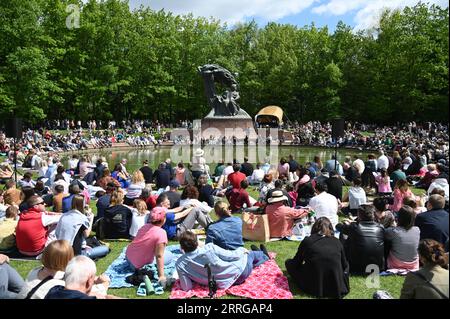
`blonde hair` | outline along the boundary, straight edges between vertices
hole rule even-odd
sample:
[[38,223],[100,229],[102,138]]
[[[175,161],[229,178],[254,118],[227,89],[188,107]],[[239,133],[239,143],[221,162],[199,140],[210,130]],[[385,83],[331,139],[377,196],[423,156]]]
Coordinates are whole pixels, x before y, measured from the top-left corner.
[[45,248],[43,252],[41,261],[44,267],[51,270],[64,271],[66,267],[69,262],[74,256],[74,252],[72,247],[67,240],[57,240],[52,242]]
[[231,214],[229,210],[229,206],[226,202],[220,201],[214,205],[214,209],[217,215],[221,217],[226,216],[231,216]]
[[110,202],[110,206],[113,206],[123,204],[124,198],[124,194],[122,190],[123,189],[119,189],[112,192]]
[[82,213],[84,213],[85,201],[85,199],[83,195],[81,195],[77,194],[73,196],[71,205],[71,209],[75,209]]
[[136,208],[137,211],[139,216],[145,215],[145,214],[147,211],[147,206],[144,200],[140,199],[135,199],[133,202],[133,207]]
[[409,185],[407,181],[402,179],[401,179],[397,181],[395,187],[400,190],[400,191],[405,192],[409,190]]
[[144,177],[141,171],[140,170],[136,170],[133,174],[131,178],[131,180],[133,184],[137,184],[141,183],[145,181]]

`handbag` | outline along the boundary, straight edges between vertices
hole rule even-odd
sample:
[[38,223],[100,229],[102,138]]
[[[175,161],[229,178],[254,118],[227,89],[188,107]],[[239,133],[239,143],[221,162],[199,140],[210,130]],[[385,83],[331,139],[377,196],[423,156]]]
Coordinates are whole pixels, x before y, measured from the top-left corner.
[[243,212],[242,215],[243,224],[242,227],[242,232],[243,238],[249,240],[253,241],[257,241],[268,242],[270,239],[270,234],[269,223],[267,214],[255,214],[247,212]]

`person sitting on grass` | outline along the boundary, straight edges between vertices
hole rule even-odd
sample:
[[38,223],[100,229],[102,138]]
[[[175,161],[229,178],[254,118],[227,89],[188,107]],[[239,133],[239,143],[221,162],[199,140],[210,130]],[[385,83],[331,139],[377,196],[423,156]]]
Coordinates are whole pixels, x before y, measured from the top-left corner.
[[233,188],[226,193],[226,197],[230,204],[230,208],[233,214],[234,213],[238,213],[242,212],[245,208],[249,208],[252,206],[248,192],[245,190],[247,189],[249,185],[247,180],[242,180],[240,183],[240,188]]
[[192,206],[200,209],[204,214],[208,214],[213,208],[209,206],[206,202],[201,202],[197,199],[199,199],[199,193],[196,187],[192,185],[187,185],[189,186],[186,186],[181,195],[180,206],[185,207]]
[[61,213],[63,212],[63,208],[62,203],[63,203],[63,199],[66,195],[64,193],[64,186],[62,185],[56,185],[54,188],[52,200],[52,204],[53,210],[54,212]]
[[410,271],[415,271],[419,269],[419,259],[417,253],[420,237],[420,229],[414,225],[416,214],[410,206],[405,205],[398,211],[398,223],[397,227],[391,227],[386,229],[385,234],[385,244],[389,246],[389,254],[387,260],[387,269],[398,269]]
[[171,210],[169,210],[170,205],[170,201],[166,194],[161,194],[158,198],[157,203],[157,207],[162,207],[166,213],[166,221],[163,228],[167,233],[168,239],[177,239],[181,233],[187,230],[194,228],[196,222],[205,229],[207,228],[212,221],[208,214],[209,213],[204,213],[198,208],[182,206]]
[[273,176],[270,174],[265,174],[263,179],[261,183],[258,188],[259,195],[258,199],[258,203],[265,204],[266,204],[266,199],[268,191],[274,188],[275,187],[273,181],[272,183]]
[[94,294],[92,290],[98,278],[96,275],[97,270],[95,262],[91,259],[85,256],[76,256],[70,260],[65,269],[65,285],[57,285],[50,289],[44,299],[118,299],[118,297],[110,295],[106,295]]
[[338,210],[339,204],[337,198],[327,192],[327,185],[324,183],[316,183],[315,189],[317,195],[310,200],[309,205],[315,213],[316,218],[322,217],[326,217],[330,220],[334,228],[338,222]]
[[145,187],[145,181],[144,176],[140,170],[136,170],[133,174],[131,178],[131,183],[128,187],[127,189],[127,193],[125,197],[124,204],[130,206],[132,205],[134,200],[140,197],[142,191]]
[[394,201],[392,205],[390,205],[390,209],[394,212],[396,212],[402,207],[404,198],[409,197],[415,199],[415,197],[411,191],[408,184],[407,180],[406,180],[400,179],[402,180],[398,180],[394,189],[393,196],[394,194]]
[[40,196],[33,195],[27,201],[29,209],[21,213],[16,229],[16,241],[17,247],[20,253],[27,256],[37,256],[44,250],[45,246],[55,238],[54,231],[50,227],[56,225],[61,217],[61,214],[57,213],[46,212],[44,200]]
[[449,271],[444,267],[448,267],[448,256],[443,249],[443,245],[436,241],[431,239],[425,239],[420,241],[418,249],[420,261],[422,268],[416,272],[410,272],[406,277],[402,287],[400,299],[449,299]]
[[219,219],[217,221],[210,224],[207,229],[205,244],[212,243],[224,249],[229,250],[234,250],[240,247],[244,246],[242,234],[242,219],[238,217],[232,216],[232,214],[227,203],[222,201],[218,201],[214,206],[215,212]]
[[21,202],[21,192],[20,190],[16,188],[16,184],[14,180],[8,180],[5,185],[6,189],[4,193],[3,194],[4,201],[6,205],[19,205]]
[[132,213],[133,213],[132,221],[130,229],[130,238],[133,239],[136,235],[138,231],[142,226],[146,224],[150,213],[144,200],[140,199],[135,199],[133,203]]
[[269,221],[270,237],[277,238],[288,237],[292,235],[292,231],[295,221],[304,217],[308,215],[308,210],[304,209],[295,209],[288,206],[288,198],[280,191],[274,191],[271,198],[268,199],[268,204],[265,209]]
[[209,184],[208,183],[208,176],[205,174],[201,174],[197,181],[197,185],[196,186],[198,190],[199,194],[199,201],[201,202],[205,202],[209,205],[207,206],[213,207],[214,205],[214,195],[213,197],[214,192],[214,188]]
[[353,222],[348,219],[336,225],[336,229],[341,233],[341,239],[344,243],[345,253],[350,265],[350,272],[353,273],[365,274],[367,265],[377,265],[381,271],[385,269],[384,246],[384,234],[386,229],[375,221],[375,209],[372,205],[364,204],[359,207],[358,212],[358,222]]
[[363,204],[366,204],[367,200],[366,193],[363,187],[362,186],[362,182],[361,178],[358,177],[353,180],[353,186],[349,188],[347,193],[342,200],[342,202],[349,202],[349,206],[342,210],[345,212],[352,215],[352,216],[356,216],[359,206]]
[[[44,249],[41,260],[42,265],[35,268],[30,271],[25,281],[26,285],[22,289],[19,294],[18,299],[44,299],[50,289],[57,285],[64,285],[64,272],[67,265],[74,256],[73,248],[67,240],[57,240],[52,242]],[[35,287],[36,289],[32,292]]]
[[262,250],[254,251],[249,251],[242,246],[232,251],[223,249],[211,243],[206,244],[202,247],[198,246],[197,236],[190,231],[182,233],[179,240],[181,248],[184,253],[176,262],[176,267],[180,281],[180,286],[183,291],[190,291],[193,287],[193,282],[207,286],[208,284],[208,277],[204,267],[210,264],[211,271],[215,277],[218,289],[228,289],[230,286],[243,284],[250,275],[254,268],[269,260],[269,256],[264,246],[262,245]]
[[227,178],[227,186],[231,186],[238,189],[241,187],[240,184],[242,180],[246,180],[247,177],[246,176],[244,173],[240,172],[241,165],[236,163],[237,164],[233,164],[233,170],[234,172],[228,175]]
[[105,209],[104,216],[104,229],[106,238],[111,239],[129,239],[129,232],[131,225],[133,215],[129,207],[123,204],[124,198],[124,192],[120,188],[112,192],[110,202],[110,206]]
[[136,236],[126,249],[126,258],[133,270],[137,270],[143,267],[144,265],[156,262],[156,266],[160,282],[163,283],[167,280],[164,273],[164,265],[169,265],[173,258],[172,253],[164,248],[167,246],[168,240],[167,233],[162,227],[166,221],[166,210],[162,207],[155,207],[150,214],[150,223],[146,224],[139,229]]
[[78,184],[71,184],[69,187],[69,195],[63,198],[62,201],[62,212],[65,213],[71,210],[72,204],[72,200],[74,196],[81,193],[81,190]]
[[109,247],[102,245],[94,247],[90,247],[86,244],[86,240],[90,235],[93,224],[93,220],[94,216],[89,207],[90,206],[85,206],[83,195],[75,195],[72,200],[72,209],[62,215],[57,225],[55,232],[57,238],[61,240],[67,240],[72,245],[75,255],[84,255],[94,259],[106,256],[109,252]]
[[440,195],[435,194],[430,196],[426,205],[428,210],[425,212],[418,215],[415,220],[415,226],[418,226],[420,229],[420,239],[433,239],[443,244],[447,242],[449,238],[449,213],[443,209],[445,205],[445,198]]
[[16,247],[15,232],[18,221],[17,220],[19,212],[18,208],[15,206],[9,206],[6,210],[5,219],[2,221],[0,221],[0,251],[6,252],[12,250]]
[[373,205],[376,209],[375,214],[375,221],[380,224],[385,228],[394,227],[396,226],[396,223],[395,218],[393,214],[388,208],[387,200],[386,199],[381,197],[374,198]]
[[334,231],[331,223],[327,217],[320,217],[313,225],[311,231],[311,236],[307,237],[302,241],[294,258],[286,260],[285,265],[287,271],[302,291],[316,297],[342,298],[349,293],[350,289],[349,282],[349,267],[342,244],[338,239],[334,237]]

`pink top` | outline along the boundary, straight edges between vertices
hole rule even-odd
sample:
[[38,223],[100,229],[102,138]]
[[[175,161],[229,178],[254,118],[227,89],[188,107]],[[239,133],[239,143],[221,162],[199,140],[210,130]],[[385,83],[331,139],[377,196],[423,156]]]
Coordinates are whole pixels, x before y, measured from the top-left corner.
[[289,172],[289,165],[290,164],[286,163],[283,165],[279,164],[278,167],[278,171],[280,176],[281,175],[283,174],[288,176]]
[[384,178],[380,175],[379,175],[375,177],[376,184],[378,185],[378,192],[381,193],[391,193],[392,191],[390,184],[390,180],[389,176],[387,176]]
[[266,212],[268,216],[269,222],[270,233],[270,237],[287,237],[292,235],[292,230],[295,219],[301,218],[307,215],[307,210],[301,209],[296,209],[286,206],[281,202],[277,203],[266,205]]
[[298,197],[298,192],[294,191],[290,191],[292,192],[288,192],[289,195],[292,200],[292,204],[293,206],[291,207],[295,208],[297,199]]
[[400,191],[399,189],[395,189],[394,192],[394,202],[389,208],[394,212],[398,212],[403,205],[403,202],[404,198],[409,197],[415,198],[411,191],[409,190],[405,192]]
[[128,247],[126,251],[126,256],[128,260],[132,263],[134,267],[138,269],[147,264],[153,263],[155,254],[156,246],[162,243],[167,244],[168,242],[166,231],[160,227],[150,224],[146,224],[140,228],[135,238]]
[[176,171],[176,180],[181,184],[179,185],[184,185],[185,183],[185,168],[181,168],[177,167],[175,171]]

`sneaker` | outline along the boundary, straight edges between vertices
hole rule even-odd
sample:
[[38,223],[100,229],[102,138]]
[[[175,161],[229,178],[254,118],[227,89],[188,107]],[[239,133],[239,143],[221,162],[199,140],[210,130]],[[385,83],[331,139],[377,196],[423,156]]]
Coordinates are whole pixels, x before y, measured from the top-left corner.
[[264,244],[260,244],[260,250],[270,259],[269,253],[268,253],[267,249]]
[[252,244],[250,247],[252,251],[259,251],[260,250],[257,246]]

